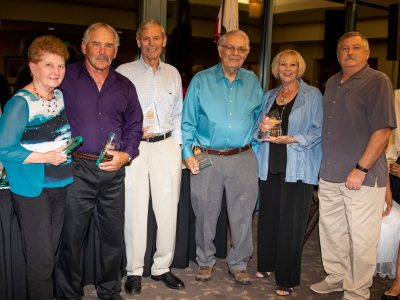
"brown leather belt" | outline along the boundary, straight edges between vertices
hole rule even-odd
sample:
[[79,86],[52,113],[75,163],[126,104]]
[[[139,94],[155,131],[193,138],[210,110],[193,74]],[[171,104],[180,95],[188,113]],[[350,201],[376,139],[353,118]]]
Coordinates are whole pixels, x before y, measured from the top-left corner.
[[171,132],[167,132],[167,133],[159,135],[157,135],[153,137],[145,139],[142,138],[141,141],[152,142],[156,142],[161,141],[170,137],[171,136]]
[[251,143],[240,148],[224,149],[216,149],[204,148],[198,147],[200,148],[204,151],[211,155],[228,156],[234,155],[247,151],[251,149]]
[[[75,152],[72,152],[72,157],[81,159],[86,160],[93,161],[97,161],[98,157],[98,155],[94,155],[81,152],[77,151],[73,151]],[[110,155],[106,154],[103,159],[102,161],[111,161],[113,157]]]

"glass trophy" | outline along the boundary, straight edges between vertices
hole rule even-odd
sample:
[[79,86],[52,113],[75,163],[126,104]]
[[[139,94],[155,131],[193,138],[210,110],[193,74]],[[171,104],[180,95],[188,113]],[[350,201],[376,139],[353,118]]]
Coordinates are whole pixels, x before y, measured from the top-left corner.
[[143,127],[148,127],[148,131],[149,131],[155,134],[159,134],[160,132],[159,120],[158,117],[156,108],[155,103],[152,103],[147,109],[143,111],[144,116],[143,121]]
[[2,164],[0,162],[0,189],[7,189],[9,184],[7,176],[6,171]]
[[79,137],[72,138],[68,140],[66,144],[64,149],[63,150],[64,153],[68,155],[77,147],[81,144],[83,140],[82,136],[77,136]]
[[209,157],[207,152],[203,149],[199,147],[194,147],[193,151],[194,155],[194,158],[198,161],[199,165],[199,170],[205,169],[206,168],[212,165],[212,162]]
[[274,126],[269,132],[269,136],[274,137],[282,136],[282,129],[281,122],[282,122],[280,113],[279,113],[278,109],[275,109],[271,111],[266,115],[269,117],[269,124]]
[[109,161],[113,159],[112,158],[111,156],[107,154],[107,150],[114,150],[116,149],[115,138],[115,133],[111,132],[110,132],[105,145],[104,146],[101,152],[96,161],[96,166],[98,166],[101,162],[105,161]]

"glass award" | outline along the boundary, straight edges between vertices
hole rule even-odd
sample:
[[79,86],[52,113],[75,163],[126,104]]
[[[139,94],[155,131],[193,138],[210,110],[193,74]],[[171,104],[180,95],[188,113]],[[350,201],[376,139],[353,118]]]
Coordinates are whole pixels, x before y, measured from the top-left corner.
[[77,147],[81,144],[83,140],[82,136],[77,136],[79,137],[72,138],[68,140],[66,144],[64,149],[63,150],[64,153],[68,155]]
[[209,157],[207,152],[203,149],[199,147],[194,147],[193,151],[194,155],[194,158],[198,161],[199,165],[199,170],[205,169],[206,168],[212,165],[212,162]]
[[152,103],[151,105],[147,107],[147,109],[143,111],[144,116],[143,121],[143,127],[148,127],[148,131],[153,132],[151,133],[159,134],[160,132],[159,120],[158,117],[156,108],[155,103]]
[[5,168],[0,164],[0,189],[8,189],[9,184]]
[[114,150],[116,149],[115,138],[115,133],[111,132],[110,132],[106,142],[101,152],[96,161],[96,166],[98,166],[101,162],[105,161],[109,161],[113,159],[112,158],[111,156],[107,154],[107,150]]
[[269,136],[274,137],[282,136],[282,129],[281,122],[282,122],[280,113],[279,112],[277,109],[275,109],[271,111],[266,115],[269,117],[269,124],[274,126],[269,132]]

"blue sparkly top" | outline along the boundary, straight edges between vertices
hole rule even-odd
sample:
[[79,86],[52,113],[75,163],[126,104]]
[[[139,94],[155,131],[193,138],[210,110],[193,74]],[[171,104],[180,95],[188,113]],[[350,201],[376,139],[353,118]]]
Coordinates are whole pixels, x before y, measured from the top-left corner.
[[10,188],[12,192],[28,197],[35,197],[41,194],[43,188],[51,188],[64,187],[72,182],[72,167],[70,156],[64,164],[57,166],[42,163],[26,164],[24,162],[27,157],[33,152],[46,152],[57,148],[65,144],[67,140],[71,137],[71,129],[68,123],[64,107],[63,94],[58,90],[54,90],[54,99],[50,101],[44,101],[31,93],[25,89],[21,89],[8,101],[3,114],[0,120],[0,159],[6,168],[10,183]]

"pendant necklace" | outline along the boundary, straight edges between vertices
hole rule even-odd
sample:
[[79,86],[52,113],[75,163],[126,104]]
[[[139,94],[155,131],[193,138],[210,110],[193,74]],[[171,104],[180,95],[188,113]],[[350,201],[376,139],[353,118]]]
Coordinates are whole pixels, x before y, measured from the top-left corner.
[[32,81],[33,89],[33,90],[36,95],[42,102],[42,107],[44,107],[50,114],[50,112],[54,113],[57,107],[56,98],[55,100],[54,92],[48,94],[51,95],[47,97],[47,99],[41,95],[40,95],[35,86],[33,82]]
[[[292,93],[293,92],[289,90],[288,94],[287,92],[286,94],[285,91],[282,86],[281,92],[282,91],[283,91],[279,97],[279,100],[284,102],[282,103],[284,104],[280,105],[278,103],[278,111],[279,113],[279,108],[282,107],[282,110],[280,112],[280,118],[282,121],[283,114],[286,107],[288,103],[289,102],[290,102],[291,98],[292,97],[288,97],[288,100],[290,101],[287,101],[287,95],[290,96]],[[297,85],[294,86],[296,87],[292,90],[294,91],[297,89]]]

